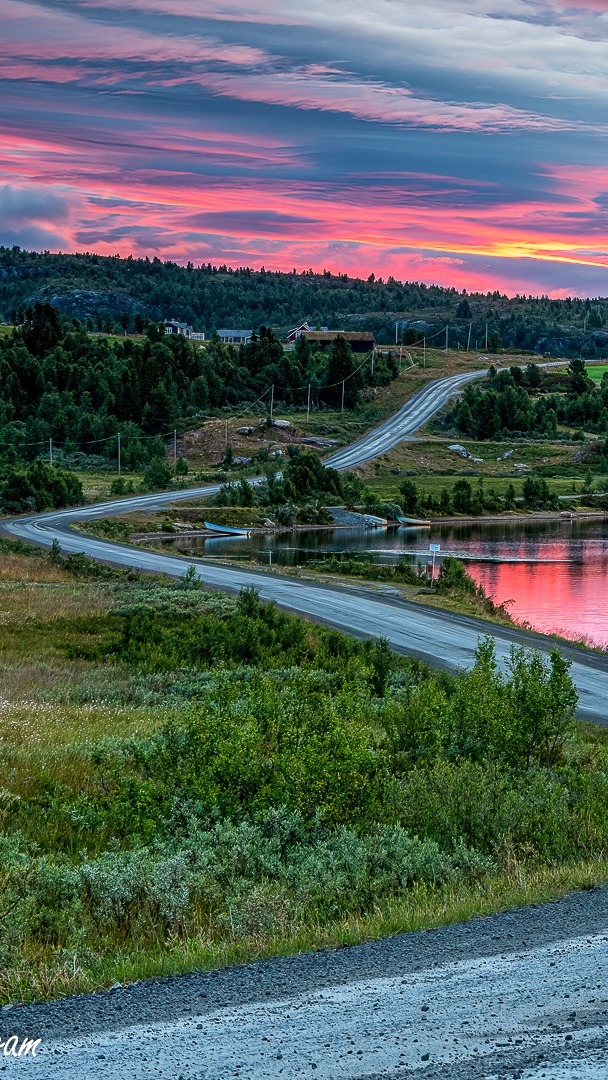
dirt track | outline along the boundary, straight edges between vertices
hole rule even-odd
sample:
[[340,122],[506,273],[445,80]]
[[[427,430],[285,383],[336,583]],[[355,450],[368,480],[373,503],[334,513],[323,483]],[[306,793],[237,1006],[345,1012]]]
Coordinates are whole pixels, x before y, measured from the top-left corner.
[[398,936],[364,945],[141,984],[42,1006],[19,1006],[2,1013],[3,1037],[13,1033],[43,1040],[36,1060],[6,1061],[6,1071],[42,1080],[96,1080],[119,1077],[123,1080],[276,1080],[371,1080],[412,1076],[466,1080],[483,1077],[605,1080],[608,1075],[608,888],[581,893],[553,903],[514,910],[447,928]]

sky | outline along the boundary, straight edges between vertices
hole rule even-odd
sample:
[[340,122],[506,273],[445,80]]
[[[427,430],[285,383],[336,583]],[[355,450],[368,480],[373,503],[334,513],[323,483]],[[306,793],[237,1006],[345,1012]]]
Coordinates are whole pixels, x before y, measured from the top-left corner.
[[608,295],[608,0],[307,0],[297,4],[271,0],[0,0],[0,244],[50,251],[85,251],[286,270],[309,268],[422,281],[471,290],[592,296]]

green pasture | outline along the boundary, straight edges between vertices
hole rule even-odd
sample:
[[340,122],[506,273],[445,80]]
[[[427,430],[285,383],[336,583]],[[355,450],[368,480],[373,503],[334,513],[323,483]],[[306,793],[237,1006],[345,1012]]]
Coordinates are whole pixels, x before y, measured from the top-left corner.
[[604,364],[600,365],[587,365],[587,373],[594,382],[600,382],[604,374],[608,372],[608,364]]
[[[458,480],[466,478],[474,490],[479,486],[480,476],[463,471],[457,474],[449,475],[431,475],[406,477],[386,476],[368,479],[367,484],[371,491],[385,501],[394,501],[399,496],[399,486],[403,479],[410,479],[422,494],[438,497],[444,487],[450,491]],[[499,495],[504,495],[509,485],[513,485],[516,498],[522,495],[523,484],[527,474],[517,477],[491,477],[483,479],[483,489],[488,494],[492,489]],[[549,478],[547,482],[552,493],[562,496],[580,493],[583,486],[583,479],[561,478]],[[597,492],[608,490],[608,478],[599,475],[594,478]],[[591,498],[590,505],[594,504]]]

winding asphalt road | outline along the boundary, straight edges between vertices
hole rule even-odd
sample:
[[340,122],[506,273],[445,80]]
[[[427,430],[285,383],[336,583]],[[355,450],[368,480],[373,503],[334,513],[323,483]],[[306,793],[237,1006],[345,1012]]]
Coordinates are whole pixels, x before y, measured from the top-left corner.
[[[358,637],[386,636],[395,650],[418,658],[452,671],[471,666],[479,637],[489,631],[495,639],[497,655],[504,663],[512,644],[526,644],[548,652],[556,644],[544,635],[494,626],[482,621],[371,593],[357,586],[323,585],[284,576],[210,564],[198,559],[195,564],[198,575],[209,586],[232,592],[253,584],[264,599],[271,599],[295,613],[335,627]],[[65,552],[84,552],[90,557],[124,567],[182,577],[191,560],[91,537],[75,531],[73,525],[96,518],[152,509],[181,500],[212,495],[220,485],[209,485],[176,492],[157,493],[110,501],[82,508],[5,520],[0,524],[3,533],[48,547],[57,539]],[[431,383],[403,406],[396,415],[355,443],[331,456],[325,463],[343,469],[364,462],[411,435],[465,383],[485,373],[469,372]],[[608,657],[562,644],[559,649],[572,660],[572,672],[579,694],[579,716],[608,725]]]
[[[327,951],[164,980],[154,980],[49,1004],[0,1009],[0,1048],[11,1036],[42,1040],[36,1058],[0,1058],[0,1073],[42,1080],[279,1080],[404,1080],[409,1076],[438,1080],[605,1080],[608,1076],[608,889],[574,895],[556,903],[507,912],[438,930],[398,936],[349,949]],[[502,659],[513,641],[551,648],[546,638],[373,595],[357,587],[331,587],[245,570],[198,563],[196,572],[209,585],[232,591],[253,583],[263,595],[298,613],[361,636],[386,634],[395,649],[450,668],[470,665],[478,636],[490,628]],[[189,561],[89,537],[72,530],[77,522],[212,494],[217,485],[97,504],[92,507],[3,521],[3,532],[49,547],[56,538],[63,548],[119,565],[181,576]],[[353,467],[415,432],[473,374],[429,385],[387,423],[327,460],[337,468]],[[584,716],[604,724],[608,691],[608,658],[560,645],[571,658]]]
[[413,434],[421,427],[470,381],[480,378],[487,374],[487,368],[432,381],[410,399],[392,416],[352,444],[335,452],[324,461],[326,465],[340,470],[352,469],[386,452]]

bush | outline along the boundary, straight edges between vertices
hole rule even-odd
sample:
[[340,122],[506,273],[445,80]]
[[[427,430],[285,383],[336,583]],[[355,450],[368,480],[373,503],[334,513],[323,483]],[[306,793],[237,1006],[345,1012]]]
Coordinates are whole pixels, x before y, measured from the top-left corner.
[[123,476],[113,479],[110,486],[110,494],[113,495],[120,496],[133,493],[134,487],[132,480],[126,480]]
[[4,512],[13,513],[32,511],[36,512],[76,505],[83,502],[84,498],[82,486],[77,476],[72,472],[51,466],[41,459],[37,459],[28,467],[10,467],[5,470],[0,481],[0,506]]
[[145,470],[143,476],[143,488],[148,491],[163,490],[167,488],[172,484],[173,478],[173,474],[166,460],[161,457],[155,457],[150,461]]
[[[120,588],[110,585],[111,610],[62,621],[57,648],[99,661],[54,704],[87,705],[131,734],[86,741],[86,726],[64,746],[11,747],[7,738],[0,838],[0,953],[11,994],[34,982],[34,964],[41,966],[38,986],[76,986],[64,969],[82,966],[90,985],[100,970],[114,974],[135,960],[145,967],[171,953],[246,941],[250,953],[275,937],[305,931],[321,937],[333,922],[370,915],[419,886],[427,898],[444,885],[453,893],[504,868],[555,865],[608,854],[608,755],[600,739],[585,741],[573,724],[576,696],[566,660],[514,647],[500,667],[491,638],[480,642],[473,669],[454,677],[393,654],[384,640],[362,642],[284,614],[248,588],[236,599],[207,592],[191,574],[177,583],[119,577]],[[444,577],[452,588],[467,588],[462,566],[449,564]],[[355,563],[364,573],[399,569]]]
[[522,492],[523,496],[524,506],[530,509],[556,509],[559,505],[556,497],[551,492],[547,480],[539,476],[529,475],[524,481]]

